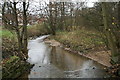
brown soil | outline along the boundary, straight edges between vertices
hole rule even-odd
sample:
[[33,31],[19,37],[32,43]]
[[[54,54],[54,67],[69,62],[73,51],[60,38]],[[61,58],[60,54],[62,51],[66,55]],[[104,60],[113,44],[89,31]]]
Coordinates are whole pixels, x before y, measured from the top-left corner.
[[110,51],[105,51],[95,52],[96,51],[85,54],[85,56],[93,60],[98,62],[99,63],[104,65],[105,66],[110,67],[111,66],[110,61]]
[[50,44],[52,46],[61,46],[61,45],[58,41],[54,40],[50,40],[46,39],[45,40],[44,42]]

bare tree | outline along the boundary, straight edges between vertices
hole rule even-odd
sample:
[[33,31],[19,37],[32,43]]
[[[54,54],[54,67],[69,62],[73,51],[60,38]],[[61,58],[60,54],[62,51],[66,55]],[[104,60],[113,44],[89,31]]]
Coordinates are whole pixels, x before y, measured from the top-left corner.
[[27,36],[28,38],[27,33],[27,11],[29,4],[29,2],[27,6],[26,3],[27,2],[23,2],[23,30],[24,34],[23,32],[24,36],[23,34],[24,40],[24,44],[23,42],[24,46],[24,52],[27,53],[27,42],[28,44]]
[[[19,56],[22,58],[26,58],[27,54],[26,55],[27,51],[27,42],[28,44],[27,39],[27,15],[26,15],[29,4],[29,2],[27,5],[27,2],[23,2],[22,4],[23,8],[22,7],[23,11],[21,12],[20,13],[19,9],[17,9],[17,4],[19,4],[19,2],[12,1],[14,2],[9,1],[8,2],[4,2],[2,6],[2,18],[5,28],[11,31],[15,31],[15,32],[17,36],[19,49]],[[23,25],[20,25],[19,22],[21,23],[21,19],[23,20]],[[19,18],[21,17],[21,13],[23,13],[23,18]],[[20,53],[22,52],[26,53],[24,54]]]
[[112,37],[112,32],[109,26],[110,26],[108,22],[108,14],[106,8],[107,10],[106,5],[107,7],[107,3],[103,2],[102,5],[103,21],[105,29],[105,33],[106,33],[108,41],[111,51],[112,55],[111,58],[111,62],[116,63],[120,62],[119,61],[119,59],[118,54],[119,56],[118,52],[114,39],[113,35]]

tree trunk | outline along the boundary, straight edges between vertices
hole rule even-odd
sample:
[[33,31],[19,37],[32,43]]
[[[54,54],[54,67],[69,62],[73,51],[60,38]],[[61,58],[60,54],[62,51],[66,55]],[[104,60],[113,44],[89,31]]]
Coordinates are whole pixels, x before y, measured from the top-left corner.
[[71,4],[70,15],[70,26],[73,31],[73,12],[72,3],[69,4]]
[[16,32],[18,40],[19,51],[23,50],[22,49],[22,43],[19,31],[17,30]]
[[[120,0],[118,4],[118,24],[120,28]],[[120,52],[120,41],[117,42],[119,43],[119,47],[118,47]],[[120,61],[120,55],[119,55],[119,61]],[[119,38],[118,40],[120,40]],[[120,63],[120,62],[119,63]]]
[[[16,10],[17,12],[16,5],[18,3],[14,2],[13,4],[14,6],[13,10],[14,18],[15,26],[18,27],[19,27],[18,24],[18,18],[17,14]],[[16,28],[16,32],[18,39],[19,52],[19,55],[22,49],[22,42],[20,32],[18,28]]]
[[24,43],[23,42],[24,46],[24,49],[23,50],[26,56],[28,52],[27,47],[28,42],[27,37],[27,21],[26,8],[26,2],[23,2],[23,31],[24,29],[23,33]]
[[5,27],[6,26],[4,22],[4,17],[5,7],[6,3],[4,1],[4,4],[2,6],[2,24],[3,22]]
[[65,26],[65,19],[64,21],[65,17],[65,2],[61,2],[62,6],[61,7],[61,27],[60,25],[61,29],[62,30],[63,30]]
[[106,5],[107,7],[107,3],[106,2],[102,2],[102,9],[103,17],[103,21],[105,29],[105,32],[107,36],[109,46],[110,46],[112,56],[111,54],[111,62],[113,63],[117,63],[118,61],[118,54],[116,46],[112,35],[111,30],[108,23],[108,15],[107,17],[108,14],[106,9],[107,9]]
[[118,7],[118,24],[120,28],[120,2],[119,0]]
[[53,13],[52,8],[53,8],[52,5],[53,7],[52,2],[49,2],[49,9],[50,15],[49,16],[49,20],[51,31],[51,32],[54,36],[56,34],[55,32],[55,28],[53,15],[52,11]]

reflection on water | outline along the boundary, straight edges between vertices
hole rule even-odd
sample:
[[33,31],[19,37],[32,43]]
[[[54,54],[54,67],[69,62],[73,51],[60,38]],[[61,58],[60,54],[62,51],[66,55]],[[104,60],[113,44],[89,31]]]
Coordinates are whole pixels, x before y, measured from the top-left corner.
[[29,62],[32,64],[35,64],[31,70],[29,74],[28,73],[26,77],[31,78],[61,78],[65,77],[80,78],[78,77],[83,78],[89,78],[102,77],[106,74],[103,70],[103,66],[91,60],[85,58],[77,54],[71,53],[68,52],[63,50],[62,48],[58,47],[51,47],[47,44],[46,44],[40,39],[37,39],[29,41],[28,48],[29,49],[28,56],[29,56],[28,61]]
[[73,77],[77,78],[75,77],[86,78],[91,78],[102,77],[106,74],[103,70],[103,66],[91,60],[88,60],[88,59],[81,56],[77,54],[71,53],[67,53],[69,52],[65,51],[59,47],[53,47],[52,49],[50,58],[52,63],[50,63],[56,66],[61,70],[65,71],[69,77],[69,74],[73,79]]

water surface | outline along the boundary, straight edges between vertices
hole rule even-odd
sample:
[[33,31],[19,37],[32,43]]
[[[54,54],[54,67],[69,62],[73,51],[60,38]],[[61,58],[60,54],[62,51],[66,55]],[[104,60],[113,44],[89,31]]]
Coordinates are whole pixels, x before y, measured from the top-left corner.
[[77,54],[68,52],[59,47],[52,47],[48,45],[50,44],[45,44],[43,40],[43,39],[48,36],[43,36],[36,39],[32,40],[29,41],[28,48],[29,49],[28,54],[29,57],[28,60],[29,63],[34,64],[33,69],[32,67],[30,73],[24,75],[29,79],[32,78],[103,78],[106,74],[106,72],[102,69],[105,67],[93,61],[81,56]]

